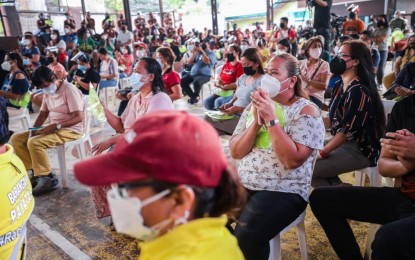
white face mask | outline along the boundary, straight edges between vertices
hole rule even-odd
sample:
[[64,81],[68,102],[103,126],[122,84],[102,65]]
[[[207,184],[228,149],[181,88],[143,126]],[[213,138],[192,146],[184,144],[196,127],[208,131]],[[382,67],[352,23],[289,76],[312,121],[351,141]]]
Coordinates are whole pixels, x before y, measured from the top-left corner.
[[72,31],[68,28],[65,28],[64,31],[67,35],[68,34]]
[[30,45],[31,41],[32,40],[26,39],[23,41],[23,45],[27,46]]
[[6,71],[10,71],[11,70],[11,66],[10,62],[6,61],[5,61],[1,64],[1,68]]
[[130,84],[132,88],[134,91],[138,91],[142,88],[145,83],[146,82],[141,81],[143,77],[144,76],[138,73],[134,72],[130,77]]
[[248,46],[244,44],[240,46],[242,51],[242,52],[246,50],[248,47]]
[[281,82],[277,79],[276,78],[271,76],[271,75],[266,74],[262,76],[260,87],[269,94],[270,97],[273,98],[289,89],[290,88],[287,88],[284,90],[280,92],[281,86],[283,83],[290,79],[291,78],[288,78],[285,80]]
[[106,40],[108,37],[108,35],[102,35],[102,37],[100,37],[104,40]]
[[137,57],[140,58],[146,57],[146,50],[137,50],[136,53]]
[[49,95],[54,95],[56,93],[57,89],[57,88],[56,84],[52,83],[51,85],[45,88],[43,88],[44,93],[48,94]]
[[57,39],[57,35],[53,34],[50,36],[52,40],[56,40]]
[[124,54],[127,54],[128,52],[128,50],[126,49],[122,49],[122,53]]
[[135,197],[129,197],[125,189],[113,188],[107,192],[107,198],[111,213],[114,225],[118,233],[122,233],[141,240],[146,241],[154,239],[159,235],[161,230],[170,224],[173,220],[167,219],[151,227],[145,226],[143,217],[141,213],[142,208],[166,196],[172,191],[168,190],[165,190],[142,201]]
[[87,37],[88,38],[92,37],[91,36],[88,32]]
[[334,53],[337,54],[340,48],[339,46],[335,46],[334,49]]
[[309,50],[309,54],[312,58],[317,59],[319,58],[322,52],[322,49],[320,48],[312,48]]

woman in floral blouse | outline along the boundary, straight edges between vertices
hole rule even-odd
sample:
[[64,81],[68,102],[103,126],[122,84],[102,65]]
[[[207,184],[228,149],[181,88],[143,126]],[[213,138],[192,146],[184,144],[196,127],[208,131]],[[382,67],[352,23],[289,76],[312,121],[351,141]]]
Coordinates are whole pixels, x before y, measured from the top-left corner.
[[[282,230],[297,218],[306,209],[314,164],[319,149],[323,148],[324,136],[324,126],[319,110],[312,102],[307,99],[301,89],[301,83],[298,60],[289,54],[281,54],[272,58],[267,67],[269,76],[280,81],[269,85],[265,89],[265,84],[252,94],[252,102],[243,113],[236,129],[230,141],[230,146],[232,157],[240,160],[238,171],[242,182],[250,194],[249,200],[241,215],[235,230],[235,235],[246,259],[269,259],[269,241]],[[280,84],[280,91],[275,91]]]
[[383,135],[385,127],[384,109],[378,93],[374,78],[373,68],[370,49],[361,41],[346,41],[340,48],[338,54],[332,61],[330,65],[331,70],[334,74],[341,75],[342,83],[336,85],[333,91],[333,96],[329,106],[329,117],[324,120],[327,127],[331,127],[331,133],[333,137],[324,147],[320,152],[313,174],[313,187],[326,186],[334,186],[342,183],[338,176],[343,173],[361,169],[371,166],[376,166],[380,151],[380,139]]

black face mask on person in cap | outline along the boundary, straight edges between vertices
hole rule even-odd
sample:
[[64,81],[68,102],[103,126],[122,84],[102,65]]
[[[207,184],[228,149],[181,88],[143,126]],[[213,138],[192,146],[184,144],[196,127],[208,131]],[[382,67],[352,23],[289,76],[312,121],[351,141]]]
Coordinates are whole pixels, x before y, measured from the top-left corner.
[[253,69],[253,66],[248,66],[250,67],[243,67],[244,73],[249,76],[251,76],[255,74],[256,72],[257,71]]

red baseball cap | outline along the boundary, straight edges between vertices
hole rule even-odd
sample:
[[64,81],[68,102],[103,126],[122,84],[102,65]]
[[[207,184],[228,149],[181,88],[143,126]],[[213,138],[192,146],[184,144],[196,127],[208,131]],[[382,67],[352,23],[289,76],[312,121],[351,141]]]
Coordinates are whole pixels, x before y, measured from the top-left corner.
[[218,135],[212,126],[203,120],[186,112],[170,111],[162,111],[149,114],[136,121],[132,128],[121,137],[116,143],[113,151],[75,164],[74,169],[75,176],[81,183],[91,186],[107,185],[117,183],[124,183],[135,182],[145,179],[152,179],[171,183],[192,185],[202,187],[216,187],[220,181],[222,173],[227,167],[227,161],[222,149]]

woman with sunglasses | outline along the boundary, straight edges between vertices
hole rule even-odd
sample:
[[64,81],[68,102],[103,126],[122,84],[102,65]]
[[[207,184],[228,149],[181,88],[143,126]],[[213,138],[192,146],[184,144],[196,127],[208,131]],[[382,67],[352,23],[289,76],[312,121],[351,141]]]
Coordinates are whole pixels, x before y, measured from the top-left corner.
[[249,194],[249,199],[240,217],[234,233],[246,259],[268,259],[270,251],[269,241],[298,217],[306,209],[314,163],[319,150],[323,147],[325,131],[319,108],[306,98],[301,86],[298,60],[290,54],[280,54],[272,58],[267,66],[268,75],[263,76],[260,87],[251,94],[252,102],[244,111],[230,141],[230,147],[232,158],[240,160],[238,171],[242,182]]
[[[206,122],[185,112],[170,111],[154,112],[139,119],[123,138],[120,138],[112,152],[76,164],[74,168],[75,176],[81,183],[92,186],[112,185],[107,196],[116,231],[128,235],[141,241],[140,246],[141,251],[140,260],[174,259],[196,259],[239,260],[243,257],[236,240],[226,228],[227,216],[234,216],[244,205],[246,194],[236,174],[228,165],[217,135],[214,129]],[[168,156],[167,161],[164,155]]]
[[370,50],[364,42],[354,40],[344,42],[340,48],[338,54],[330,63],[330,69],[333,74],[341,76],[342,83],[335,86],[329,106],[329,117],[324,118],[326,128],[331,128],[332,139],[328,142],[320,152],[314,171],[312,184],[314,187],[325,186],[333,186],[343,184],[338,176],[343,173],[349,172],[360,169],[376,166],[380,151],[380,144],[379,140],[383,135],[385,127],[385,119],[383,106],[379,96],[375,82]]

